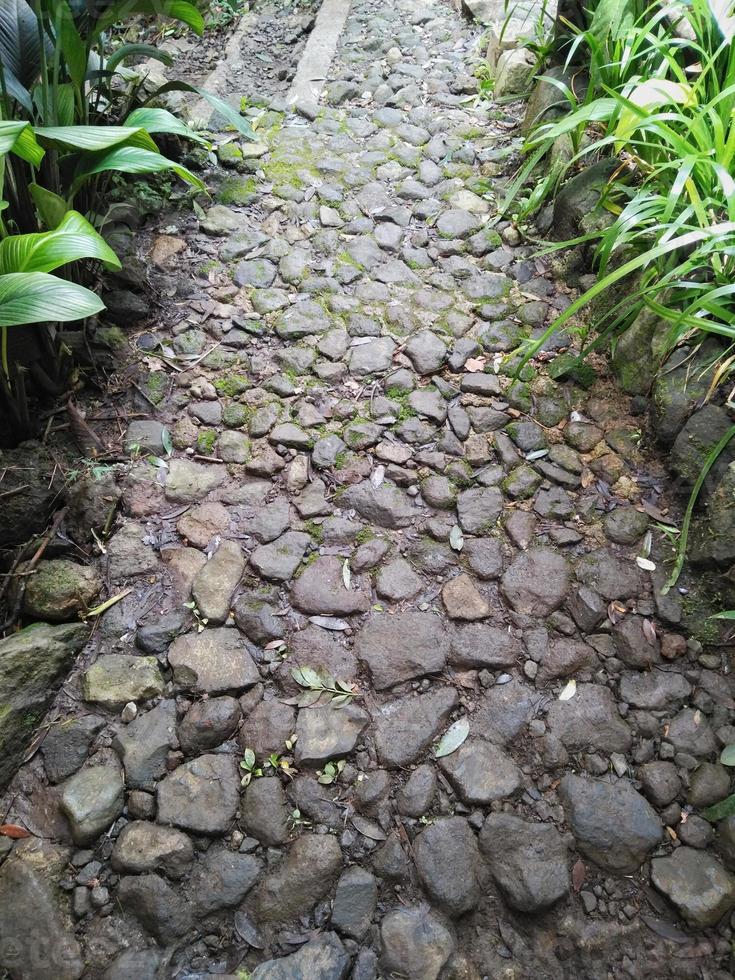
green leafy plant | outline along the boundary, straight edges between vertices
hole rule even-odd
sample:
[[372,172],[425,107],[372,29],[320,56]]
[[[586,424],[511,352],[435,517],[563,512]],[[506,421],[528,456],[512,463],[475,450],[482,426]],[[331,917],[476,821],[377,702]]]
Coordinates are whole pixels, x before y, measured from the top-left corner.
[[342,772],[345,766],[345,760],[339,760],[333,762],[331,761],[326,764],[323,770],[317,770],[317,781],[323,785],[330,785],[336,782],[339,776]]
[[244,787],[248,786],[252,779],[263,775],[263,770],[256,765],[256,758],[254,750],[250,748],[245,748],[243,758],[240,763],[240,768],[245,771],[241,778],[241,786]]
[[[205,629],[208,624],[208,618],[202,616],[200,611],[197,606],[194,600],[183,603],[183,606],[191,611],[197,626],[197,632],[200,633]],[[155,456],[151,458],[155,460]]]
[[362,696],[354,684],[334,679],[329,673],[321,668],[317,669],[309,667],[296,667],[291,669],[291,675],[298,685],[306,689],[304,693],[286,702],[304,708],[322,706],[328,704],[339,707],[349,704],[354,698]]

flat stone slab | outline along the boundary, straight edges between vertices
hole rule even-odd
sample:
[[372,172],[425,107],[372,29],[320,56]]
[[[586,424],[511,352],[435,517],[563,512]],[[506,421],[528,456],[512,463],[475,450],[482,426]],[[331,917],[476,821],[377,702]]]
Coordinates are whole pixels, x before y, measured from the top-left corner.
[[315,764],[350,754],[354,749],[360,736],[370,721],[369,715],[354,703],[336,707],[331,705],[315,708],[303,708],[299,710],[296,725],[297,742],[296,747],[296,761],[300,764]]
[[240,771],[234,756],[209,754],[201,756],[180,766],[157,786],[157,821],[161,824],[174,826],[196,833],[207,835],[222,835],[230,829],[240,800]]
[[730,873],[711,855],[690,847],[681,846],[667,856],[653,859],[651,863],[651,879],[655,887],[671,901],[685,920],[691,925],[701,929],[716,925],[735,905],[735,877]]
[[458,699],[455,689],[438,687],[424,695],[402,698],[383,705],[376,711],[374,718],[376,747],[380,761],[389,768],[407,766],[426,750],[436,736],[445,728],[448,717],[457,704]]
[[243,690],[260,681],[260,675],[244,640],[236,629],[221,627],[178,637],[170,647],[167,655],[169,664],[173,668],[174,682],[180,689],[204,692],[209,694]]
[[355,645],[357,657],[368,665],[375,688],[381,690],[411,679],[439,672],[444,668],[449,650],[449,644],[441,619],[433,613],[399,611],[394,614],[372,613],[358,634]]
[[487,805],[496,800],[504,799],[513,795],[522,784],[522,773],[507,753],[495,745],[482,739],[470,738],[457,750],[439,760],[439,765],[463,802],[472,805]]

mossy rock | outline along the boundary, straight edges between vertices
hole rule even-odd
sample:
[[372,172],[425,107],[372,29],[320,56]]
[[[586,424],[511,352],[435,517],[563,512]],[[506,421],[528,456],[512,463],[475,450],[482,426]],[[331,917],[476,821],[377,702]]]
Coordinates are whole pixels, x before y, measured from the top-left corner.
[[196,443],[197,449],[202,455],[212,456],[217,439],[217,432],[211,429],[199,430]]
[[223,424],[229,428],[240,428],[248,422],[250,415],[249,409],[237,402],[234,402],[224,407],[222,419]]
[[244,206],[253,202],[257,197],[257,183],[253,177],[239,177],[231,176],[224,179],[221,183],[216,196],[219,203],[226,205],[235,205]]
[[252,383],[246,375],[240,374],[230,374],[214,381],[214,386],[218,394],[227,397],[234,397],[244,393],[252,387]]
[[102,581],[95,569],[64,559],[56,559],[39,562],[33,575],[28,579],[24,596],[24,613],[38,619],[54,622],[61,622],[72,619],[89,608],[90,603],[98,594],[102,586]]

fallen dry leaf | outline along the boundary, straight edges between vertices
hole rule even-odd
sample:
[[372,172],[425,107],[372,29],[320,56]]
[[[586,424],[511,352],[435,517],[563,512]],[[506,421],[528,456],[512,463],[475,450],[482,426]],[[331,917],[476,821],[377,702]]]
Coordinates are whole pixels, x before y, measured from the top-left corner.
[[13,839],[23,839],[32,836],[25,828],[15,824],[4,824],[0,826],[0,835]]
[[572,869],[572,883],[575,892],[579,892],[581,889],[584,883],[586,875],[586,867],[584,863],[580,858],[575,863]]
[[477,358],[470,358],[465,362],[464,369],[466,371],[472,373],[484,371],[486,363],[486,358],[479,357]]

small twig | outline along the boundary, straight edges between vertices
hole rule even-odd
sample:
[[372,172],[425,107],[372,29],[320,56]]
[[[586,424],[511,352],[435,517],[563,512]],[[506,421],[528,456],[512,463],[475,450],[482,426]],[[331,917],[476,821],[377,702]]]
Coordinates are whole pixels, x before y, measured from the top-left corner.
[[12,489],[0,493],[0,499],[6,498],[19,493],[26,489],[27,489],[31,486],[28,483]]
[[157,409],[157,405],[152,400],[138,384],[132,381],[133,386],[140,395],[155,409]]
[[80,618],[86,620],[98,616],[105,612],[108,609],[119,602],[133,591],[132,587],[128,587],[128,588],[117,594],[90,610]]
[[215,457],[211,457],[197,454],[193,454],[191,458],[195,460],[199,460],[214,463],[218,463],[222,464],[226,462],[223,459]]

